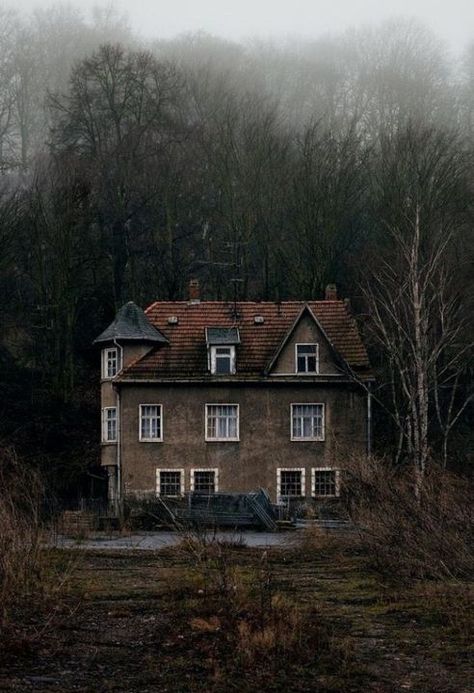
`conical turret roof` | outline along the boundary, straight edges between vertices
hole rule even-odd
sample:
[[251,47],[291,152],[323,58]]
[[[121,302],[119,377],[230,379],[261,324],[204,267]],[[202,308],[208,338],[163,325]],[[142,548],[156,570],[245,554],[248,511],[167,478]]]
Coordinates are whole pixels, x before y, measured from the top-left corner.
[[150,323],[143,310],[137,306],[134,302],[130,301],[119,309],[114,320],[94,341],[94,344],[115,341],[139,341],[151,343],[164,344],[169,343],[164,335]]

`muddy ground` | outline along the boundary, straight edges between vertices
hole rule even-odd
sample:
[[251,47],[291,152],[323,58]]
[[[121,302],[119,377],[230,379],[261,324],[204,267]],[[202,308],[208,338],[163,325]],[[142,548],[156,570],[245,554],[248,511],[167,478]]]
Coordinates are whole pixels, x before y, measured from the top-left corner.
[[208,553],[200,547],[169,548],[158,551],[52,551],[51,560],[59,563],[69,585],[66,595],[57,599],[58,608],[40,618],[32,613],[28,634],[35,632],[38,637],[10,642],[1,656],[0,691],[27,691],[138,692],[145,693],[185,691],[340,691],[466,693],[474,690],[469,586],[462,584],[421,583],[408,586],[386,585],[366,568],[367,560],[355,551],[335,549],[244,548],[236,546]]

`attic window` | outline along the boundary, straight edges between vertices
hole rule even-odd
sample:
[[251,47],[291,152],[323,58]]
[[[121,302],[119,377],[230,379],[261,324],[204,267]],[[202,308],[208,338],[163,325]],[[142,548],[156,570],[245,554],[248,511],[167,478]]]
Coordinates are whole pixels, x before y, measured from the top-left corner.
[[296,344],[295,349],[295,358],[296,372],[299,374],[317,374],[319,371],[319,349],[318,344],[310,343],[306,344]]
[[116,376],[121,368],[121,355],[120,350],[116,347],[104,349],[102,353],[102,379],[110,379]]
[[216,375],[235,374],[235,346],[213,346],[210,350],[210,359],[211,373]]
[[208,327],[206,330],[206,339],[208,350],[209,369],[213,375],[235,374],[236,370],[236,345],[240,343],[240,337],[238,328],[234,327],[229,328],[215,327]]
[[259,315],[255,315],[254,318],[254,322],[256,325],[260,325],[264,324],[265,321],[263,316]]
[[179,324],[179,320],[177,316],[169,316],[167,321],[169,325],[177,325]]

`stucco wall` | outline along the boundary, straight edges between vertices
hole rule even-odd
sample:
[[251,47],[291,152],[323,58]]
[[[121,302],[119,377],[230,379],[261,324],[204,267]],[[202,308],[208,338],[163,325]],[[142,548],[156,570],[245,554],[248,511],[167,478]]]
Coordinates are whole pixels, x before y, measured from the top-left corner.
[[319,374],[337,374],[338,370],[329,346],[317,325],[311,317],[306,314],[301,319],[296,326],[293,333],[277,359],[272,370],[272,375],[293,374],[296,372],[295,352],[295,345],[299,343],[315,343],[319,345]]
[[[189,490],[191,468],[217,468],[219,472],[219,490],[232,492],[253,490],[264,486],[275,500],[277,467],[306,468],[306,496],[310,495],[311,468],[319,466],[337,466],[336,456],[349,446],[351,451],[366,450],[366,399],[362,392],[344,385],[266,383],[257,385],[220,386],[216,385],[123,385],[121,391],[122,468],[125,493],[155,493],[156,468],[174,469],[185,468],[185,491]],[[205,407],[206,403],[240,404],[240,442],[205,442]],[[305,403],[325,403],[325,442],[309,442],[291,441],[290,404]],[[139,442],[139,404],[163,405],[163,442]]]

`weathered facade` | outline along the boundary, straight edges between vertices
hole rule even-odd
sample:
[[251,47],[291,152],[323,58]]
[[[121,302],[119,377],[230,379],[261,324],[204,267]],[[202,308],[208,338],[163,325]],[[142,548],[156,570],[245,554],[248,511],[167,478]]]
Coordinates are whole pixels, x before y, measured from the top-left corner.
[[108,467],[110,500],[119,500],[131,496],[180,495],[187,492],[243,492],[265,487],[274,501],[289,498],[333,498],[339,494],[341,457],[347,449],[365,454],[370,443],[370,370],[366,352],[347,304],[328,291],[326,301],[269,303],[251,302],[240,303],[200,302],[195,285],[189,301],[153,303],[144,313],[132,303],[122,308],[113,324],[96,341],[102,347],[102,464]]

